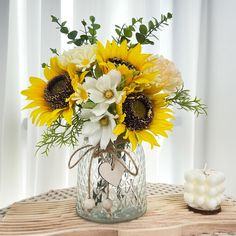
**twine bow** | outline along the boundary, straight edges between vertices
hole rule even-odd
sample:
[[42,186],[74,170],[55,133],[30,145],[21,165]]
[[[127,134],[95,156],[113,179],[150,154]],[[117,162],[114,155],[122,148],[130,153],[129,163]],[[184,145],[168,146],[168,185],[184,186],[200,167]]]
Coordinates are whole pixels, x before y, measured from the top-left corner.
[[[90,187],[91,179],[91,174],[92,162],[94,158],[96,158],[100,157],[105,161],[103,162],[107,162],[107,161],[104,156],[104,154],[111,154],[112,158],[111,169],[113,170],[115,167],[115,163],[114,159],[120,163],[124,168],[127,172],[133,176],[137,176],[138,174],[138,168],[134,160],[128,151],[125,150],[121,148],[117,148],[113,145],[110,143],[106,149],[100,149],[99,145],[94,146],[92,145],[86,145],[79,148],[73,152],[69,159],[68,166],[69,169],[71,169],[78,165],[81,160],[88,154],[92,151],[91,158],[89,163],[88,178],[88,197],[91,198],[91,185]],[[118,153],[122,153],[123,151],[130,159],[135,169],[134,173],[128,168],[122,160],[118,157]],[[71,163],[76,154],[85,149],[87,149],[79,158],[75,163]],[[108,193],[109,191],[109,184],[108,186]]]
[[[129,152],[125,150],[120,148],[116,148],[112,146],[110,146],[107,148],[103,150],[104,149],[100,149],[99,145],[94,146],[90,145],[85,145],[85,146],[78,148],[70,157],[68,164],[68,168],[71,169],[75,167],[88,153],[92,151],[91,159],[95,158],[100,157],[105,161],[106,161],[103,155],[105,153],[110,153],[112,154],[112,158],[114,158],[124,167],[127,172],[134,176],[137,176],[138,172],[138,168],[135,162]],[[130,159],[135,168],[135,172],[133,172],[125,165],[123,161],[122,162],[118,156],[119,151],[120,153],[123,152],[130,158]],[[80,156],[78,160],[73,164],[71,164],[73,157],[80,151],[87,148],[89,148],[82,154],[84,155]],[[112,161],[112,170],[113,170],[115,165],[115,161]]]

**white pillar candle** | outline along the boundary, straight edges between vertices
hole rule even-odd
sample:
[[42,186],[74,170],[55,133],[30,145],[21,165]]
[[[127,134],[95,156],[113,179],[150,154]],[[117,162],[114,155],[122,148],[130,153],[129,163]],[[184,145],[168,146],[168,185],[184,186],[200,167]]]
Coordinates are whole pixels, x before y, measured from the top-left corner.
[[221,172],[214,170],[208,170],[204,169],[194,169],[186,172],[185,174],[184,195],[184,199],[187,204],[191,207],[195,209],[206,211],[210,211],[219,210],[220,206],[223,199],[225,187],[224,188],[225,175]]

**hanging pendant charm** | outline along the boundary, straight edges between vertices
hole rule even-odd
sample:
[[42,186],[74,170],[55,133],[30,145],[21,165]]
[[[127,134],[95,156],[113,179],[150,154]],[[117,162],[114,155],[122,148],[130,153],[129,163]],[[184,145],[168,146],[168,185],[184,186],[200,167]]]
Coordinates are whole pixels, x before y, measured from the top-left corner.
[[112,160],[115,162],[111,164],[107,162],[102,163],[98,168],[98,169],[100,176],[110,184],[116,187],[120,185],[119,184],[121,180],[125,170],[124,166],[119,162],[115,160]]

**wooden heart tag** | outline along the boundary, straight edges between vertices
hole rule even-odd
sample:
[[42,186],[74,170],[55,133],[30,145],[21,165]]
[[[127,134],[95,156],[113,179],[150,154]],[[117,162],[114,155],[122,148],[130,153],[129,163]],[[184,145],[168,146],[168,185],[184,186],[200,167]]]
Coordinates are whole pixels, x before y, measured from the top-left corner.
[[112,165],[109,163],[105,162],[99,165],[98,169],[100,176],[110,184],[116,187],[119,185],[123,174],[125,170],[124,166],[119,162],[115,160],[114,167],[112,170]]

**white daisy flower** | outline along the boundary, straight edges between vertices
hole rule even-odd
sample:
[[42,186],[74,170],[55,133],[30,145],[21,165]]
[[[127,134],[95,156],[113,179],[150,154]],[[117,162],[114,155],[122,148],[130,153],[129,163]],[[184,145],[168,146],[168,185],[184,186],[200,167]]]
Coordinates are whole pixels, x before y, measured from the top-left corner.
[[122,91],[117,91],[117,86],[120,84],[121,80],[121,76],[120,72],[115,70],[111,70],[109,73],[104,75],[97,79],[90,77],[86,77],[85,82],[82,86],[88,91],[90,100],[97,104],[99,104],[94,108],[94,112],[97,116],[102,114],[108,109],[109,105],[115,102],[118,102],[122,93]]
[[66,67],[70,64],[75,64],[78,70],[84,71],[89,68],[90,68],[93,63],[95,62],[96,58],[95,50],[96,46],[94,45],[82,45],[82,46],[72,49],[63,52],[63,54],[59,56],[59,60],[62,65]]
[[[117,136],[113,134],[113,129],[115,128],[116,124],[115,120],[115,116],[108,112],[104,113],[103,115],[99,116],[94,115],[92,111],[94,109],[86,109],[86,111],[84,111],[84,119],[86,116],[89,117],[89,121],[84,122],[83,127],[81,133],[88,141],[88,143],[94,146],[96,146],[100,141],[100,147],[105,150],[107,146],[110,141],[112,141],[116,140]],[[93,114],[92,116],[90,115]]]

